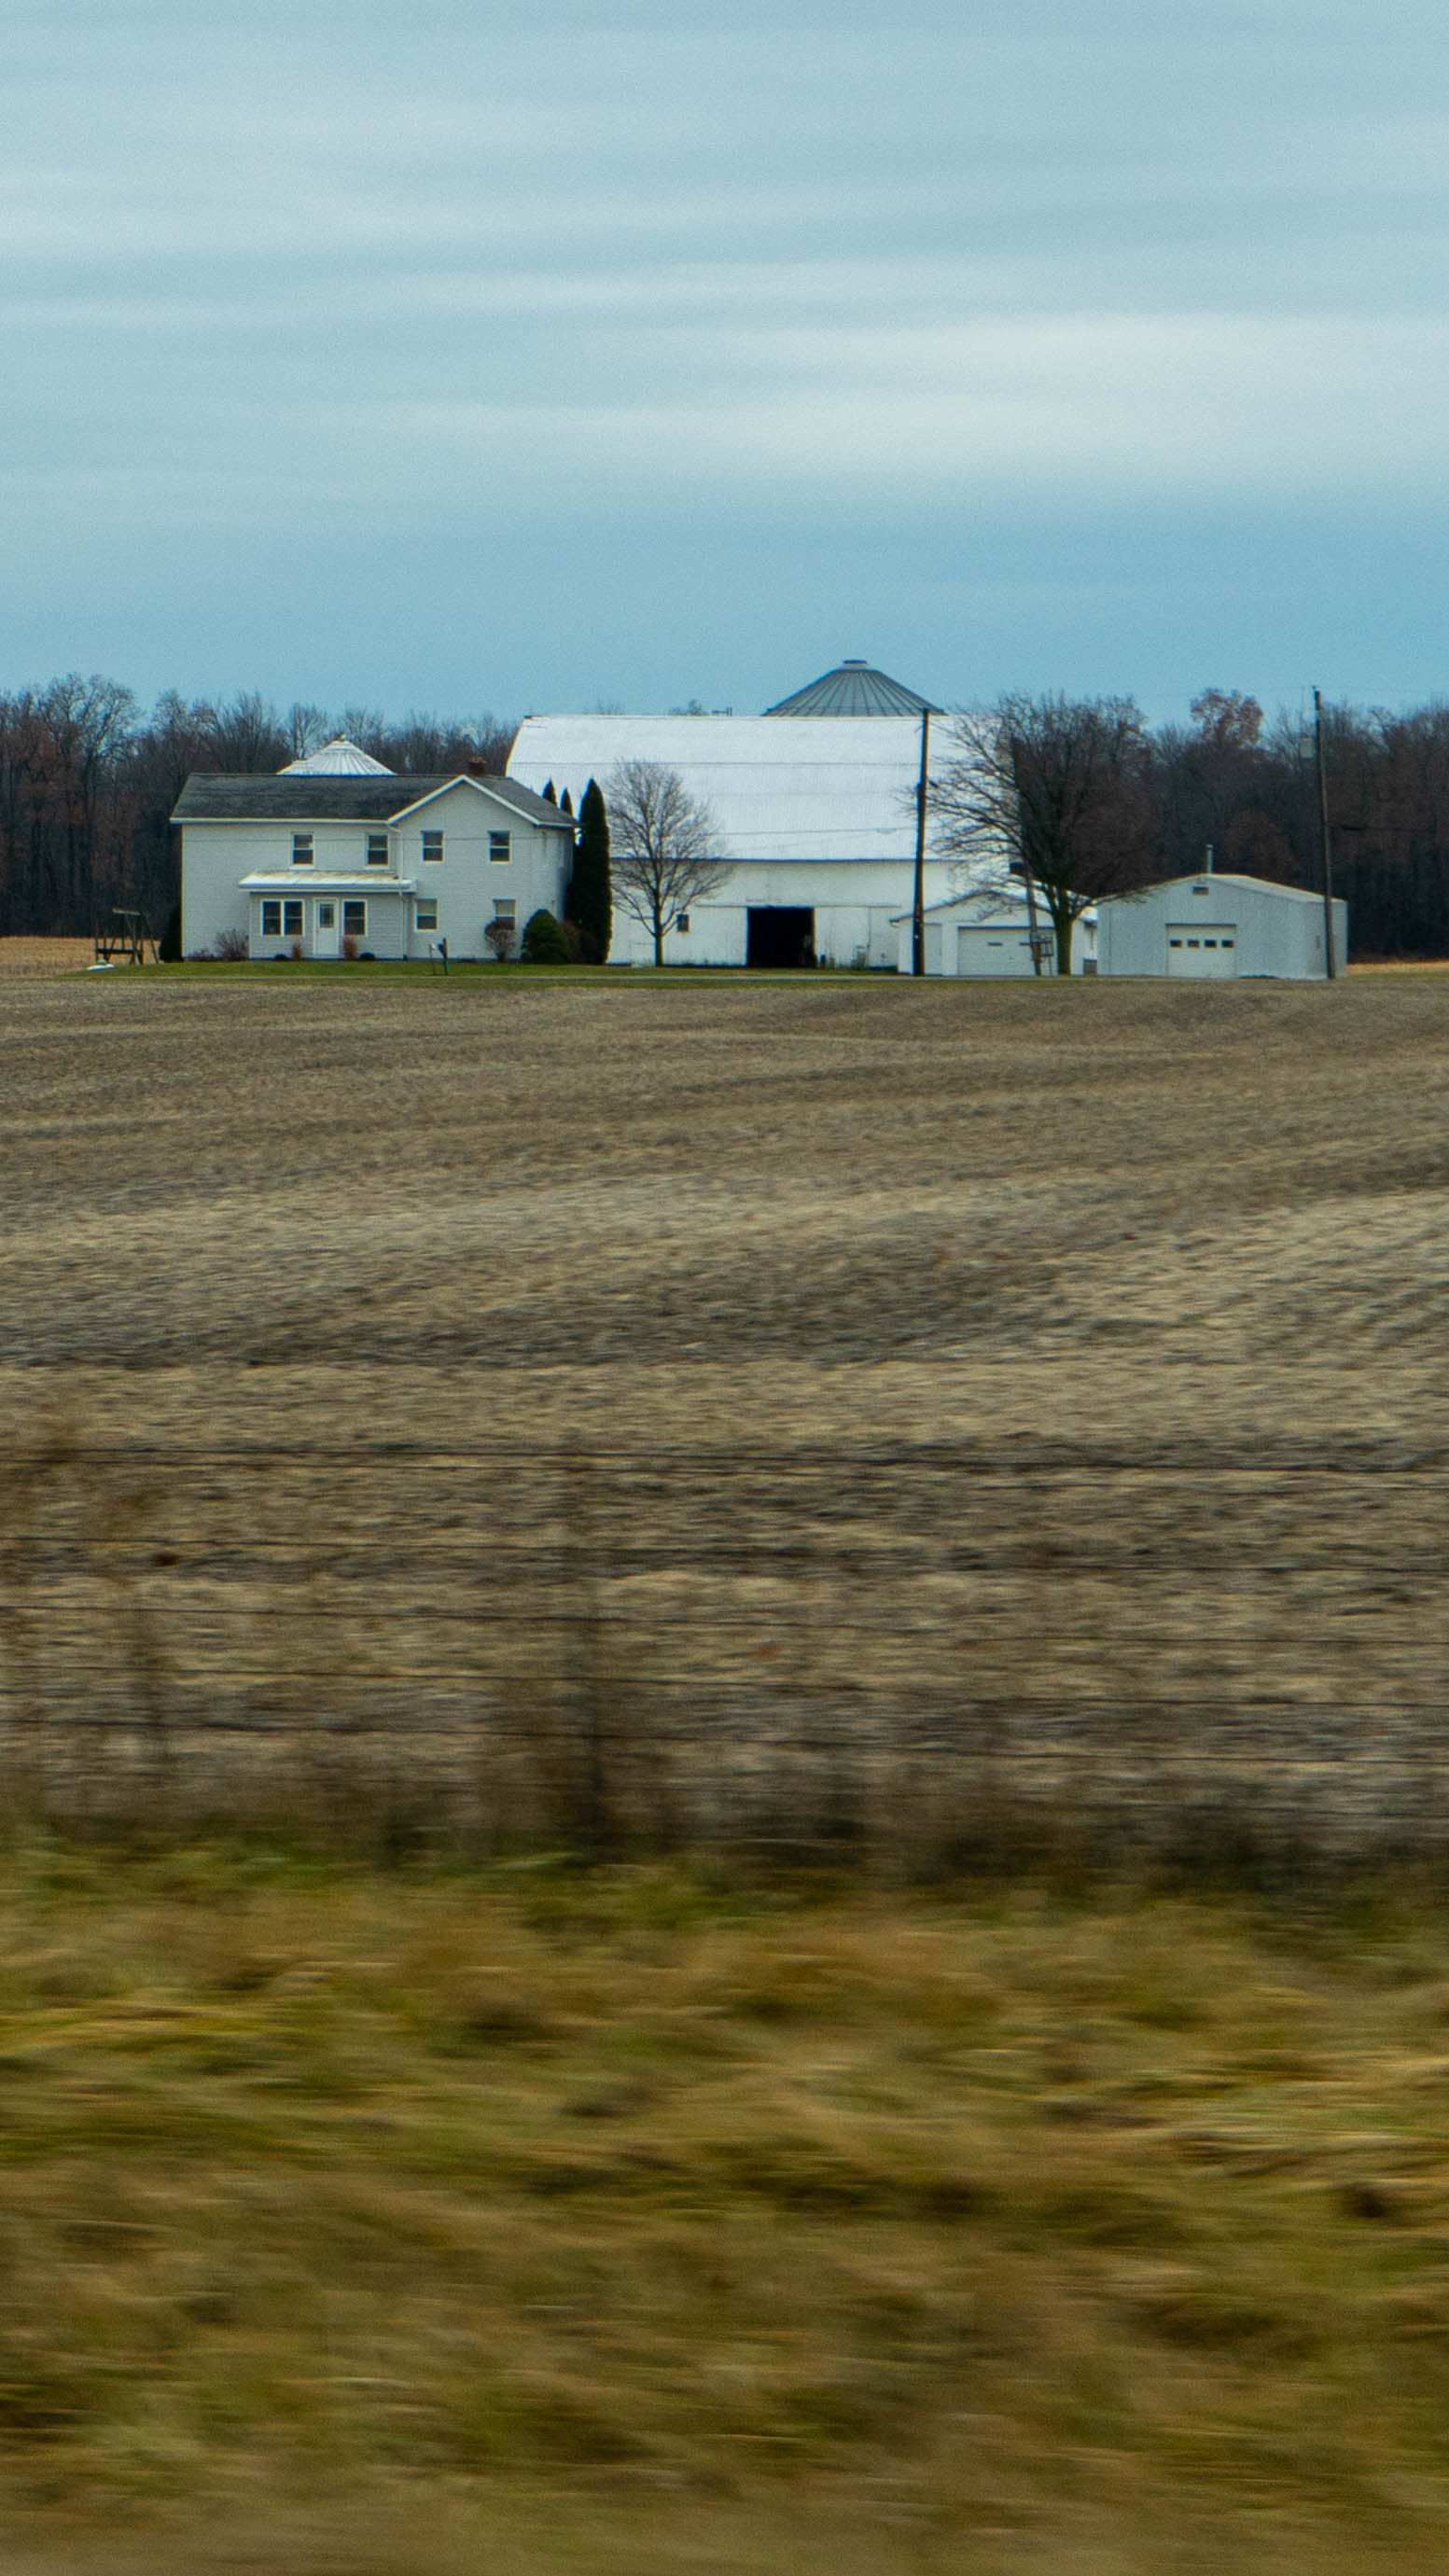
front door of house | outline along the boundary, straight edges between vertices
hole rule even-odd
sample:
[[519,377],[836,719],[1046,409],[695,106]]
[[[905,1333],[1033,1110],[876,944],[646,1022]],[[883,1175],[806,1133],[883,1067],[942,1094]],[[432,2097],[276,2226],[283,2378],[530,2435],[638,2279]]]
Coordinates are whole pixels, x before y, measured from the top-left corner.
[[338,925],[338,905],[335,898],[317,898],[315,908],[313,952],[317,958],[338,958],[340,951],[340,937]]

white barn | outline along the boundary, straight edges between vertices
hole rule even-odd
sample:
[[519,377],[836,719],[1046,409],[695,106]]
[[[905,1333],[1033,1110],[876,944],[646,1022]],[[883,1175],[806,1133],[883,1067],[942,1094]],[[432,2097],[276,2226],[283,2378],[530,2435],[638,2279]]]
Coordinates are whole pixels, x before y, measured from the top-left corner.
[[[1207,871],[1101,901],[1098,906],[1098,961],[1100,973],[1222,980],[1251,977],[1309,981],[1327,976],[1323,895],[1245,875]],[[1334,968],[1341,975],[1347,966],[1347,906],[1338,899],[1333,904]]]
[[[708,805],[732,869],[726,881],[673,928],[665,941],[666,963],[767,966],[824,962],[896,966],[896,916],[911,900],[923,698],[861,661],[847,662],[760,717],[572,715],[530,717],[521,728],[508,764],[508,777],[533,791],[568,789],[577,810],[591,777],[607,792],[608,775],[619,763],[642,759],[677,771],[690,794]],[[649,933],[623,909],[615,896],[612,960],[647,963],[653,954]],[[933,905],[954,893],[960,866],[928,857],[925,895]]]
[[458,958],[486,957],[485,932],[492,919],[508,920],[519,931],[539,907],[561,916],[572,863],[574,828],[570,820],[514,780],[474,773],[435,777],[394,775],[352,744],[340,740],[274,776],[192,773],[171,816],[181,832],[183,954],[212,951],[219,939],[241,935],[251,958],[426,957],[442,940]]
[[[1031,907],[1023,887],[1013,881],[983,883],[926,909],[924,920],[924,973],[949,977],[1031,977],[1038,971],[1032,954]],[[1072,945],[1072,974],[1096,973],[1096,915],[1090,908],[1077,922]],[[1037,898],[1037,935],[1045,972],[1055,974],[1056,943],[1044,904]],[[913,960],[913,913],[896,916],[899,972],[910,974]]]

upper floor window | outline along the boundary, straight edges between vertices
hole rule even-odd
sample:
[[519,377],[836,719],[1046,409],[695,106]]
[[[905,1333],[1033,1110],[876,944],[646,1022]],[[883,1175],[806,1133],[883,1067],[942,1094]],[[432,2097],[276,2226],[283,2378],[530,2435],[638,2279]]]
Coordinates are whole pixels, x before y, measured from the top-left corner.
[[489,856],[492,863],[508,863],[511,857],[510,834],[508,830],[495,830],[489,832]]
[[312,865],[314,857],[313,835],[309,832],[299,832],[292,835],[292,865]]
[[367,862],[369,866],[384,867],[388,864],[388,837],[385,831],[367,833]]
[[440,830],[424,830],[422,834],[422,857],[425,862],[442,862],[444,855],[444,833]]

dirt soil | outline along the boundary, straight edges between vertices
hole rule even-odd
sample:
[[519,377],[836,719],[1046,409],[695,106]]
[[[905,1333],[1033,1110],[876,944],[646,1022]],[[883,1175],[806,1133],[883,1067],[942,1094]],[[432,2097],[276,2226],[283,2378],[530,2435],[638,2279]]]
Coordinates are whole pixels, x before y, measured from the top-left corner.
[[13,986],[0,1019],[0,1433],[9,1455],[5,1666],[11,1718],[69,1797],[145,1776],[252,1792],[305,1742],[315,1778],[387,1776],[481,1832],[580,1831],[835,1835],[921,1856],[1009,1829],[1386,1849],[1449,1841],[1444,1727],[1449,1359],[1444,1330],[1449,986],[1417,977],[1318,988],[901,984],[896,979],[212,984],[158,974]]

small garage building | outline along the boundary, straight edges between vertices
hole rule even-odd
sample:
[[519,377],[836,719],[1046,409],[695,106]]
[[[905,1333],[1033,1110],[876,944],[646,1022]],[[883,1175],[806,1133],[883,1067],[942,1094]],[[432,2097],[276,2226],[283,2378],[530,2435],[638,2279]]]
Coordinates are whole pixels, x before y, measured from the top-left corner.
[[[1324,979],[1326,972],[1323,895],[1249,876],[1211,871],[1151,886],[1133,894],[1105,899],[1097,904],[1099,973],[1212,980],[1258,977],[1298,980]],[[1341,900],[1333,903],[1335,972],[1343,973],[1347,962],[1347,907]]]
[[[995,882],[969,889],[948,900],[927,906],[924,917],[924,972],[951,977],[1031,977],[1037,971],[1032,952],[1030,907],[1025,893],[1018,884]],[[1095,911],[1089,911],[1077,921],[1072,949],[1072,973],[1095,972]],[[1049,916],[1039,898],[1035,912],[1044,973],[1055,974],[1055,944]],[[908,912],[893,918],[898,940],[898,972],[912,972],[913,915]]]

